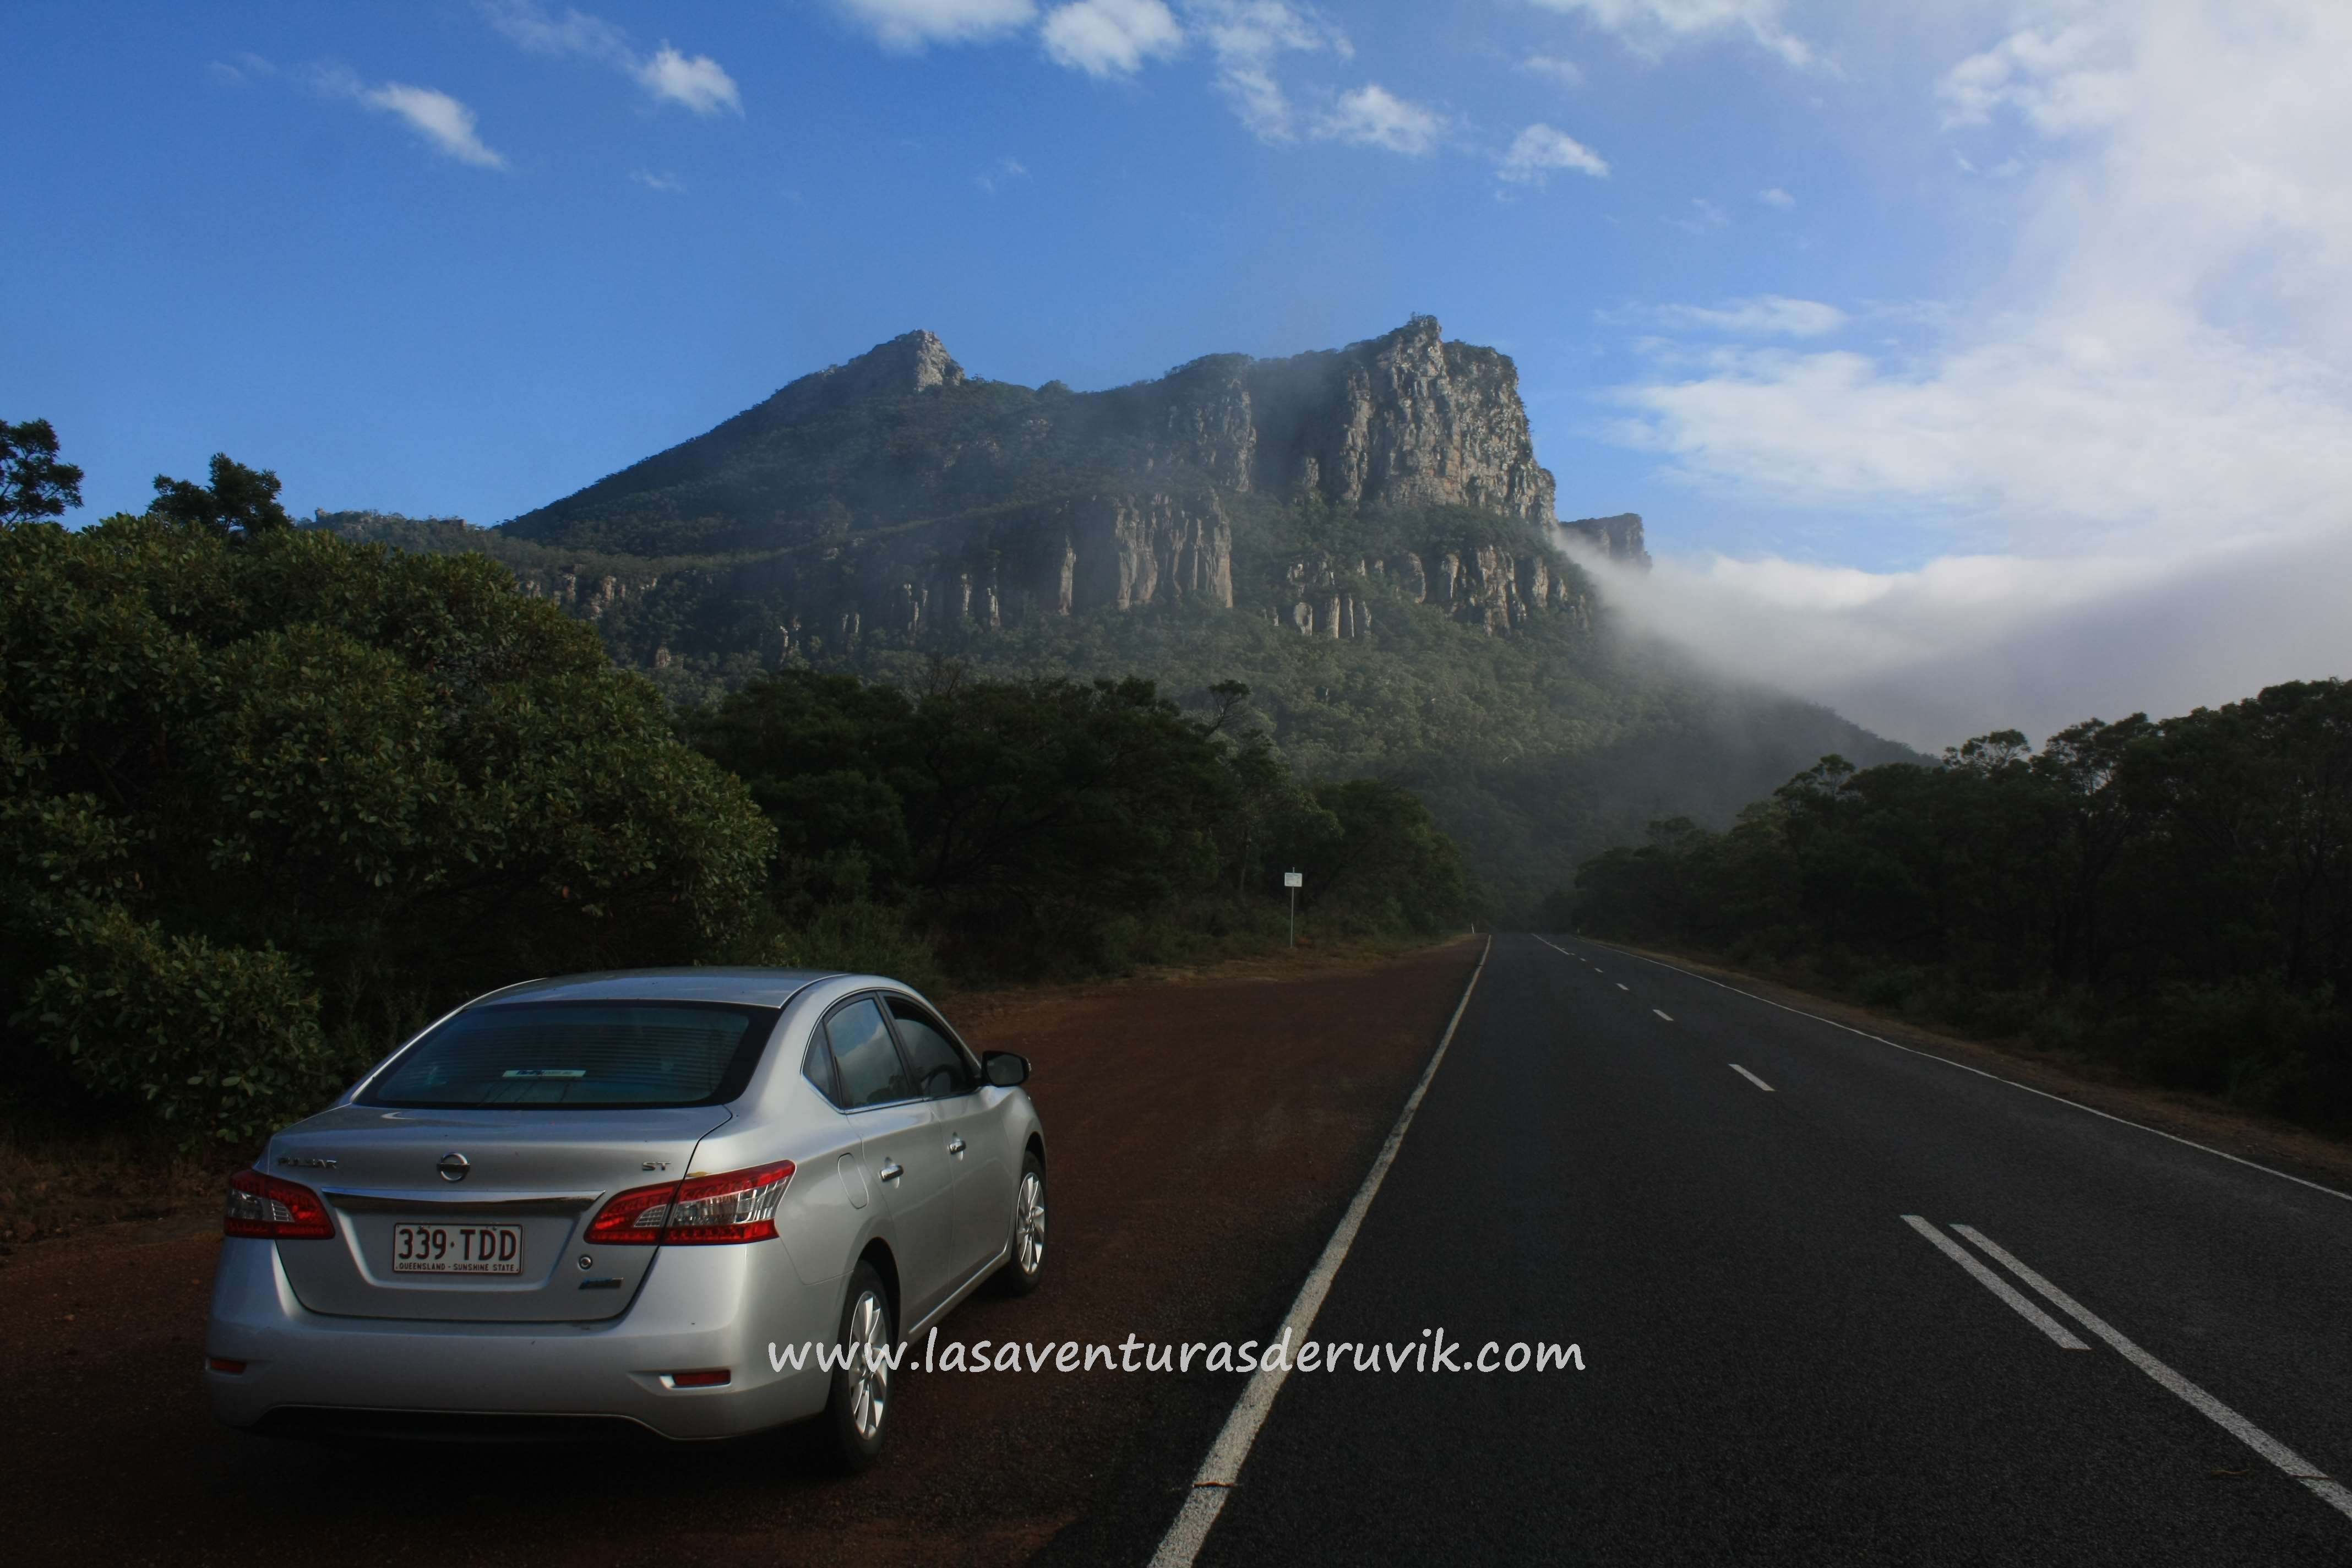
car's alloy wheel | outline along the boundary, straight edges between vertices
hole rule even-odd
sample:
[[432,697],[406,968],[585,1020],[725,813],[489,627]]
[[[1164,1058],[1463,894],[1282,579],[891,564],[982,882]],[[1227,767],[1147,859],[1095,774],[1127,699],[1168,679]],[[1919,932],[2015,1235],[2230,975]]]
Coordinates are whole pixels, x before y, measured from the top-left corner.
[[837,1455],[850,1471],[862,1470],[879,1455],[885,1440],[889,1406],[894,1330],[888,1297],[880,1277],[869,1264],[860,1263],[852,1276],[838,1341],[847,1356],[835,1370],[827,1409]]
[[887,1358],[889,1350],[887,1312],[874,1291],[862,1293],[852,1308],[849,1342],[856,1349],[858,1364],[854,1373],[849,1415],[855,1430],[861,1439],[871,1441],[879,1436],[887,1406],[889,1373]]
[[1020,1270],[1025,1275],[1034,1276],[1041,1270],[1045,1259],[1046,1216],[1042,1174],[1025,1170],[1019,1189],[1017,1215],[1018,1236],[1017,1261]]
[[1000,1289],[1013,1295],[1024,1295],[1035,1289],[1041,1282],[1046,1247],[1047,1211],[1046,1186],[1043,1163],[1034,1152],[1024,1154],[1020,1180],[1016,1189],[1010,1259],[998,1277]]

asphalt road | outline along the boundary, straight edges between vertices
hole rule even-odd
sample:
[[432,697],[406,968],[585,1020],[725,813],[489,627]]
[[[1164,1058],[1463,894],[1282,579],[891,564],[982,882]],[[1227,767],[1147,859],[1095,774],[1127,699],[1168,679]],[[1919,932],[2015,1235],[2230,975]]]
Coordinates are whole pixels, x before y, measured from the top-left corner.
[[[2352,1517],[2146,1369],[2158,1363],[2255,1436],[2329,1476],[2352,1479],[2352,1202],[1592,943],[1501,937],[1455,1038],[1312,1328],[1315,1340],[1405,1345],[1441,1327],[1450,1342],[1576,1343],[1581,1373],[1295,1373],[1283,1385],[1197,1561],[1212,1565],[1308,1562],[2352,1563]],[[1136,1521],[1132,1560],[1148,1558],[1183,1496],[1181,1474]],[[2048,1281],[2106,1331],[2071,1315],[1955,1225],[1968,1227]],[[2043,1319],[2038,1325],[1904,1217],[1919,1219]]]

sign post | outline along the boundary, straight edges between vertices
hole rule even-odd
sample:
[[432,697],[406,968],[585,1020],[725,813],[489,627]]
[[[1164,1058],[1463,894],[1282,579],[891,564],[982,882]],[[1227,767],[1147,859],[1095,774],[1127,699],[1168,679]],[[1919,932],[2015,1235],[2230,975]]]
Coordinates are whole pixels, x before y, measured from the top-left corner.
[[1294,950],[1296,946],[1296,912],[1297,890],[1303,884],[1303,874],[1296,870],[1285,872],[1284,884],[1288,892],[1290,910],[1290,945]]

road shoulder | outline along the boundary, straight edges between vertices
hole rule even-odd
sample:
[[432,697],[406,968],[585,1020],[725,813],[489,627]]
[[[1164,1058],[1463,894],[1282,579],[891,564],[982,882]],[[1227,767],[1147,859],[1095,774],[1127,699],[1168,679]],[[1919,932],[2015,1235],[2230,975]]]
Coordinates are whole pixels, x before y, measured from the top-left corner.
[[1865,1034],[2021,1084],[2044,1093],[2340,1191],[2352,1191],[2352,1146],[2275,1118],[2221,1104],[2209,1097],[2137,1084],[2086,1065],[2019,1046],[1968,1039],[1688,955],[1581,937],[1577,940],[1663,963]]

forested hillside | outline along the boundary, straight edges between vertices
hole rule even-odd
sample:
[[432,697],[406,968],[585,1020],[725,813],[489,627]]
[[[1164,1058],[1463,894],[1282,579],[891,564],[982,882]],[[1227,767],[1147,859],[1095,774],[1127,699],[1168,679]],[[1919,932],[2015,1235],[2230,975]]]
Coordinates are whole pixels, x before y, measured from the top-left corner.
[[2317,1121],[2352,1121],[2352,684],[2328,680],[2276,685],[2246,700],[2172,719],[2082,722],[2032,752],[2018,731],[1989,733],[1948,752],[1941,764],[1864,767],[1831,755],[1746,809],[1724,834],[1679,819],[1653,823],[1646,845],[1612,850],[1586,863],[1551,906],[1556,921],[1600,935],[1706,952],[1919,1016],[2103,1058],[2153,1079]]

